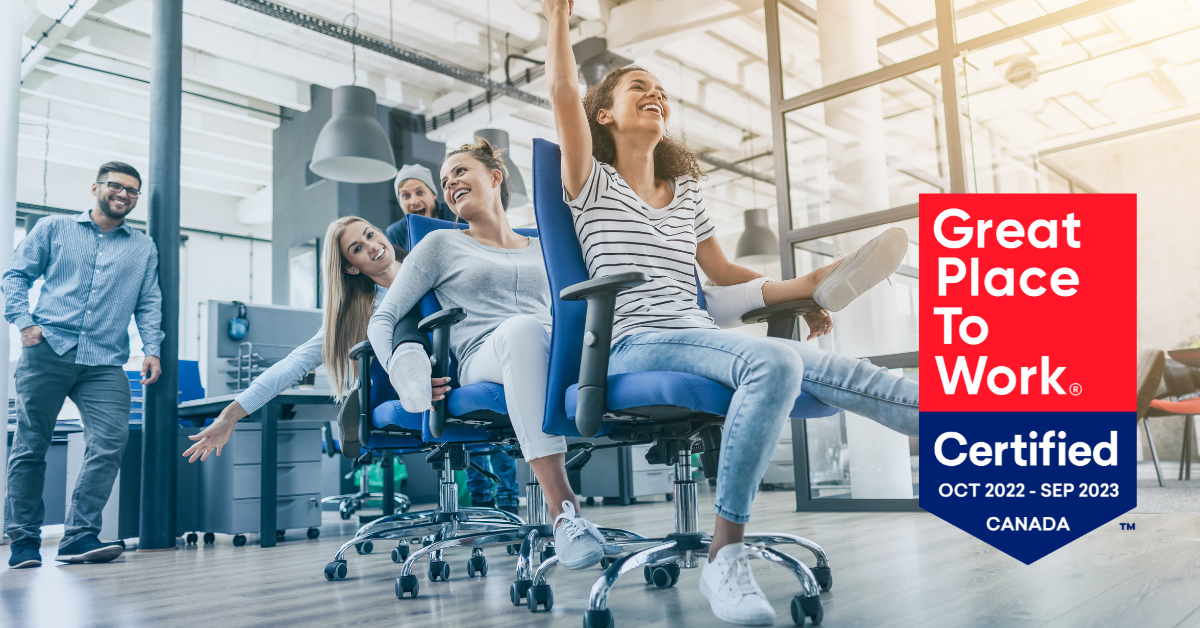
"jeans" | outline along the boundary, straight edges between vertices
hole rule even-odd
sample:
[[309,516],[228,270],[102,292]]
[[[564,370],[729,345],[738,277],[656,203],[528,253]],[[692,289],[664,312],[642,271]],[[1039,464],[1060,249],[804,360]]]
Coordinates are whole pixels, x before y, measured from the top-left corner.
[[829,353],[807,343],[712,330],[692,330],[636,333],[618,340],[610,352],[609,375],[647,371],[673,371],[693,374],[713,380],[735,390],[724,422],[715,507],[718,515],[734,523],[748,522],[753,497],[768,465],[796,397],[803,391],[824,403],[858,414],[914,438],[918,433],[918,383],[861,360]]
[[462,386],[480,382],[490,382],[503,384],[510,419],[524,458],[530,460],[567,452],[565,437],[549,435],[543,431],[543,423],[548,375],[550,337],[543,324],[531,315],[519,315],[507,319],[488,335],[477,351],[459,366],[459,381]]
[[[475,463],[496,475],[501,481],[495,488],[494,502],[497,507],[518,507],[519,493],[515,462],[505,451],[497,450],[478,452],[472,451],[470,455],[471,462]],[[467,486],[471,496],[472,504],[476,505],[493,501],[493,481],[473,468],[467,468]]]
[[23,348],[15,374],[18,422],[8,463],[5,508],[5,531],[13,542],[25,539],[39,539],[45,512],[42,496],[46,469],[46,454],[51,444],[57,417],[66,397],[70,397],[80,410],[86,447],[84,460],[66,517],[65,531],[59,546],[63,548],[86,534],[98,535],[101,527],[101,513],[109,498],[128,437],[131,397],[129,379],[120,366],[88,366],[75,364],[75,347],[60,356],[43,340],[37,345]]

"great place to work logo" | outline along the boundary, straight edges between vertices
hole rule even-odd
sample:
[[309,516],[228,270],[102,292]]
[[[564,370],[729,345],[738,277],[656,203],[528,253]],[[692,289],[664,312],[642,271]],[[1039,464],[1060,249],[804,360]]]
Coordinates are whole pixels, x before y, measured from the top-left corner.
[[921,369],[920,506],[1028,565],[1136,506],[1136,199],[1134,195],[920,195],[920,365]]

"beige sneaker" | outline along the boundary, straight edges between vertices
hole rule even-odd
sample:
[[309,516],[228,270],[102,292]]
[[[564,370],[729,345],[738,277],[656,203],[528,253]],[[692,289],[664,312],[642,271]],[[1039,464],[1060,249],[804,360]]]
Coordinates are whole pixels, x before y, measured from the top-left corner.
[[903,259],[908,247],[907,233],[901,228],[893,227],[868,242],[846,257],[825,276],[814,289],[813,300],[824,309],[834,312],[842,310],[857,298],[894,273]]

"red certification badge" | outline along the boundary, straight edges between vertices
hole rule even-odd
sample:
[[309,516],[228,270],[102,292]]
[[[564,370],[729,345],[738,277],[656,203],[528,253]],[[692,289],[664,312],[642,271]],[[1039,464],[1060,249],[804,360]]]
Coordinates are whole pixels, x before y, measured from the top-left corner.
[[1136,506],[1136,200],[1135,195],[963,195],[922,195],[920,200],[921,466],[920,506],[1026,563],[1033,562]]

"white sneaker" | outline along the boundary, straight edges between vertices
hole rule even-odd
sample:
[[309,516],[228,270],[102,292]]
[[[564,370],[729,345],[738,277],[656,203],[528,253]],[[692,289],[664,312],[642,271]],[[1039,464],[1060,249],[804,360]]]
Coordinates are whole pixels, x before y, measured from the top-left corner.
[[431,375],[431,363],[423,347],[416,343],[405,343],[396,349],[388,366],[389,379],[404,409],[410,413],[419,414],[428,410],[432,405]]
[[721,620],[738,625],[773,625],[776,614],[752,575],[744,544],[732,543],[721,548],[711,562],[706,561],[701,569],[699,586],[701,593],[709,600],[712,613]]
[[587,568],[597,564],[605,554],[604,547],[605,540],[595,525],[580,516],[575,510],[571,501],[562,501],[563,513],[556,517],[554,533],[555,551],[561,565],[572,570]]
[[908,247],[907,233],[901,228],[893,227],[868,242],[846,257],[821,280],[814,290],[813,299],[823,308],[831,312],[839,311],[896,271],[903,259]]

